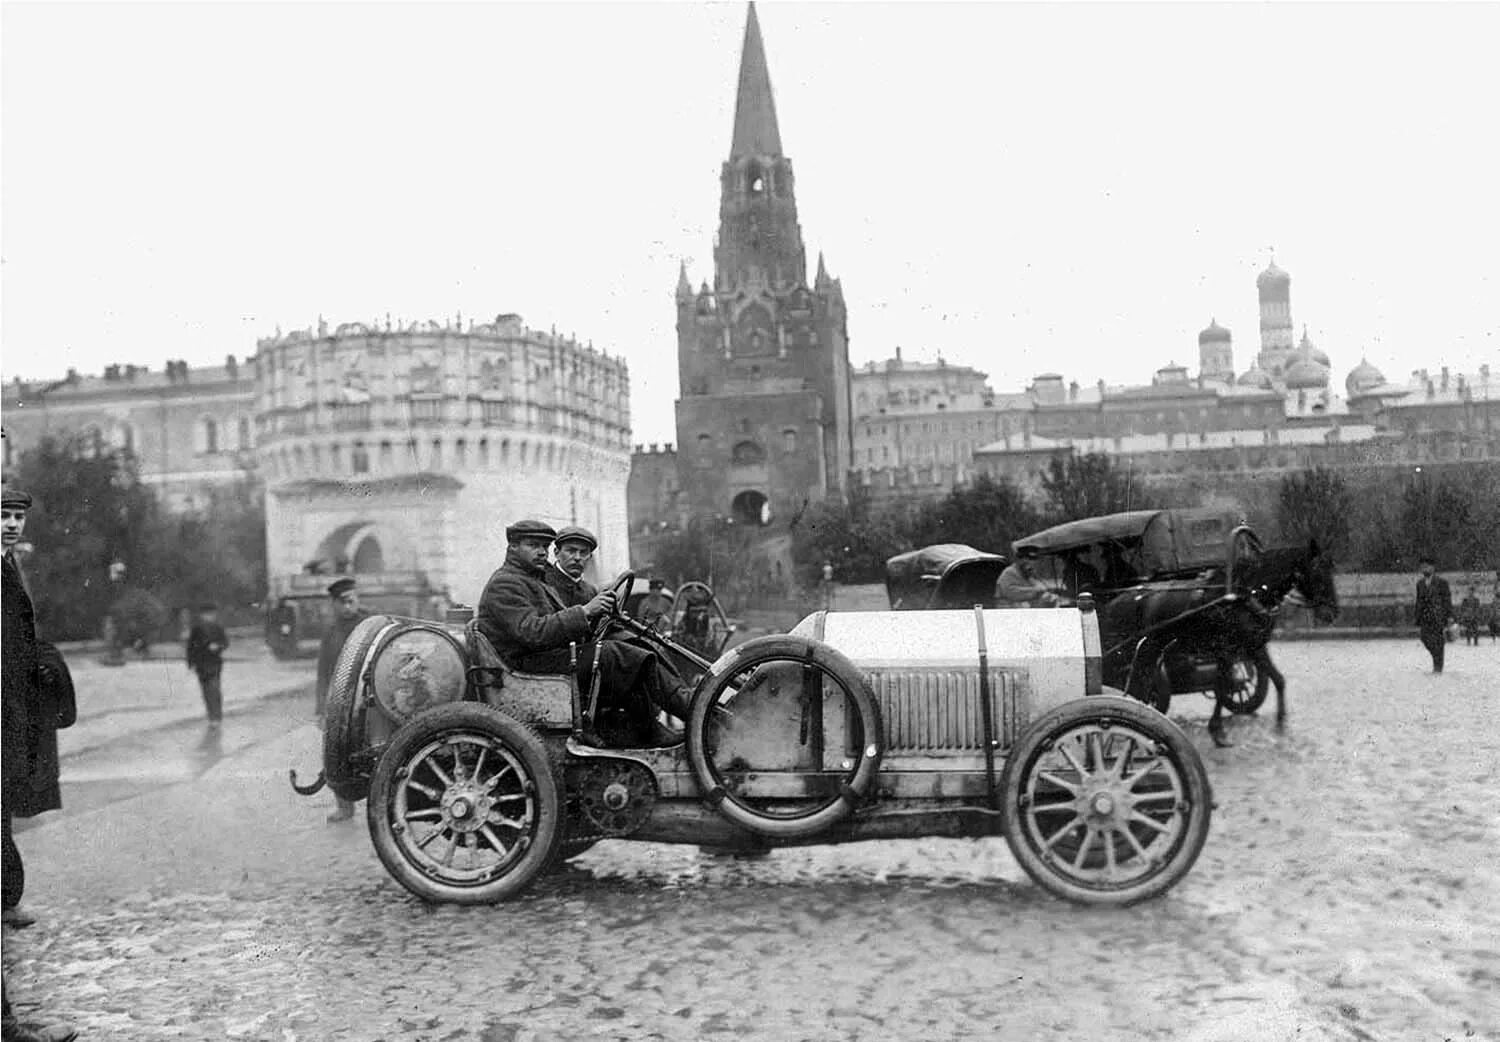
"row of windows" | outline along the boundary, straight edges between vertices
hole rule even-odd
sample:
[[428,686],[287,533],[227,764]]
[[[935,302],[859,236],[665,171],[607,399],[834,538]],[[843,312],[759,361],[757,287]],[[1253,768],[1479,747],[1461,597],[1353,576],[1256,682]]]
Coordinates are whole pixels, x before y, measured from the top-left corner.
[[[196,423],[194,434],[194,451],[199,454],[214,454],[224,451],[247,451],[254,447],[251,422],[248,417],[238,417],[234,423],[220,423],[216,418],[204,416]],[[232,433],[234,443],[229,442]]]
[[273,475],[287,477],[351,473],[356,475],[405,473],[417,469],[434,470],[466,468],[471,465],[482,467],[505,467],[514,464],[567,470],[575,462],[568,449],[554,444],[534,444],[523,441],[514,444],[507,439],[493,445],[487,438],[471,444],[461,437],[446,444],[442,438],[433,438],[429,444],[413,437],[403,442],[382,441],[377,444],[355,441],[346,446],[340,443],[318,444],[280,449],[269,456],[268,462]]

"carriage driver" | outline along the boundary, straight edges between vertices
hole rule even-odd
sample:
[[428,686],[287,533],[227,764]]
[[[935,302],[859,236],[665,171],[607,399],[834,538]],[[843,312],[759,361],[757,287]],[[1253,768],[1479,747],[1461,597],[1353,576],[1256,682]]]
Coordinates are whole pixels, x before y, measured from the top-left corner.
[[1036,561],[1040,553],[1034,546],[1017,549],[1015,561],[1003,570],[996,583],[995,598],[998,606],[1003,608],[1034,607],[1057,607],[1061,599],[1035,576]]
[[502,659],[514,669],[539,673],[567,673],[574,667],[570,643],[576,643],[580,686],[586,693],[597,646],[601,706],[623,710],[640,739],[658,747],[681,742],[682,733],[659,723],[658,709],[685,719],[691,693],[678,675],[654,651],[613,639],[590,644],[592,625],[615,610],[617,600],[613,591],[598,592],[585,603],[569,605],[547,583],[548,549],[559,534],[542,521],[522,520],[506,528],[507,550],[504,564],[490,577],[477,608],[478,629],[489,639]]

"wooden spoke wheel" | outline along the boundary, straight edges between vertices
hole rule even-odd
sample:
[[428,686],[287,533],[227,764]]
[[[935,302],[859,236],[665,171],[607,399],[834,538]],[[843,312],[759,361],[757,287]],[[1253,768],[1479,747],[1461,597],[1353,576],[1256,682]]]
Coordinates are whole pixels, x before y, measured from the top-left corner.
[[493,903],[516,895],[551,864],[562,835],[561,792],[548,751],[539,736],[524,724],[491,707],[475,703],[451,703],[424,711],[396,732],[373,774],[367,818],[376,853],[391,875],[415,895],[429,901],[468,904]]
[[1076,700],[1054,709],[1032,724],[1010,751],[1002,779],[1002,831],[1016,859],[1035,881],[1057,896],[1091,905],[1129,905],[1161,894],[1182,879],[1199,856],[1209,831],[1212,792],[1200,756],[1182,731],[1167,718],[1130,699],[1105,695]]
[[1254,663],[1248,659],[1238,659],[1232,664],[1229,689],[1218,692],[1218,697],[1224,708],[1235,714],[1247,715],[1255,713],[1265,702],[1268,694],[1269,678],[1259,672]]

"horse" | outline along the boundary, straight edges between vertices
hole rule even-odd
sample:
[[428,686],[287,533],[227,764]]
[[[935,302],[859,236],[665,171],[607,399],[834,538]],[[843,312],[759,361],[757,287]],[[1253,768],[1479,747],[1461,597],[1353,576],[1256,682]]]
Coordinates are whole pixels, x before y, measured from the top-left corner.
[[1156,697],[1144,698],[1164,710],[1171,694],[1169,666],[1192,665],[1194,660],[1212,670],[1215,704],[1208,729],[1217,747],[1232,745],[1223,735],[1222,711],[1234,689],[1233,668],[1237,661],[1248,661],[1276,687],[1276,725],[1283,728],[1286,718],[1285,679],[1271,660],[1267,646],[1283,601],[1295,590],[1312,609],[1320,624],[1331,622],[1339,613],[1333,562],[1314,539],[1306,546],[1260,548],[1237,568],[1232,578],[1223,570],[1204,581],[1149,582],[1111,598],[1099,612],[1105,646],[1105,681],[1139,698],[1144,690]]

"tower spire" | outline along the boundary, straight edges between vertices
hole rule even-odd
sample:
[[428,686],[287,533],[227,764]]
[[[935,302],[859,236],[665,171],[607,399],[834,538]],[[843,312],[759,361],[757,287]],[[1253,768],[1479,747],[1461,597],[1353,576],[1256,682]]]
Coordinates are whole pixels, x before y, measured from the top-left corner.
[[684,298],[691,297],[693,291],[687,275],[685,261],[680,261],[679,278],[676,289],[676,293],[679,298]]
[[767,63],[755,6],[753,1],[749,4],[743,45],[730,159],[748,155],[780,156],[782,152]]

